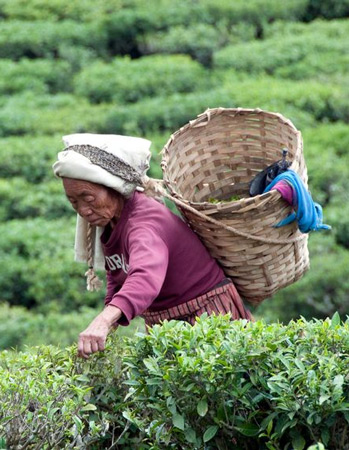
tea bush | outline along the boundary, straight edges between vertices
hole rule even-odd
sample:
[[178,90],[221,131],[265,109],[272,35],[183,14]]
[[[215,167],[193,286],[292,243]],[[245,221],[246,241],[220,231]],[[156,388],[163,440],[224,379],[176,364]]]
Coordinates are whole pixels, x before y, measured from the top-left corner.
[[349,126],[339,122],[335,124],[327,124],[319,125],[313,128],[307,128],[303,130],[304,148],[305,157],[308,165],[309,185],[314,199],[323,205],[338,206],[342,207],[347,203],[348,195],[347,181],[349,176],[348,168],[349,162],[347,150],[349,147]]
[[344,17],[348,17],[349,13],[349,5],[348,0],[322,0],[320,3],[316,0],[309,0],[305,20],[312,20],[317,17],[323,17],[327,19],[331,19]]
[[250,42],[228,46],[215,53],[214,58],[215,68],[227,68],[231,67],[237,70],[252,73],[265,73],[293,79],[316,78],[325,79],[334,74],[345,74],[349,61],[346,49],[349,45],[348,34],[349,27],[347,21],[340,20],[335,23],[322,22],[318,21],[307,25],[301,25],[295,26],[282,23],[272,26],[267,39],[260,41],[255,40]]
[[84,330],[98,313],[98,310],[90,308],[83,308],[78,312],[74,312],[67,314],[62,314],[52,310],[46,316],[42,314],[34,313],[22,307],[10,307],[5,303],[0,304],[0,350],[12,348],[23,349],[29,346],[33,346],[41,344],[49,345],[53,344],[62,347],[71,345],[77,341],[79,333]]
[[272,111],[283,111],[283,114],[295,122],[296,126],[314,125],[315,120],[349,121],[349,102],[345,95],[346,90],[344,86],[333,86],[326,82],[279,80],[271,77],[245,78],[238,80],[233,72],[230,77],[226,75],[221,87],[217,87],[210,90],[175,94],[142,100],[133,105],[124,105],[106,104],[92,105],[84,98],[66,94],[34,96],[34,93],[3,99],[0,103],[2,107],[0,114],[0,136],[22,135],[30,133],[34,135],[65,134],[76,132],[91,132],[125,134],[135,133],[139,135],[167,130],[172,132],[209,107],[236,107],[240,106],[266,109]]
[[85,24],[69,20],[58,22],[60,23],[41,21],[30,22],[24,21],[13,20],[9,21],[2,21],[1,27],[2,31],[0,37],[0,57],[16,60],[23,57],[34,58],[54,58],[60,55],[60,49],[69,46],[83,46],[95,50],[101,55],[105,54],[107,39],[106,30],[98,23],[91,23]]
[[348,322],[343,327],[339,326],[339,318],[335,316],[333,320],[307,322],[303,320],[292,322],[287,326],[276,324],[266,326],[261,323],[228,322],[226,317],[202,319],[193,327],[185,323],[166,322],[162,327],[156,325],[143,340],[130,348],[131,356],[125,360],[129,370],[130,399],[131,403],[128,417],[148,427],[149,432],[158,445],[180,448],[195,449],[199,448],[222,449],[236,448],[247,449],[276,448],[283,449],[290,448],[301,449],[320,441],[329,449],[343,448],[348,444],[347,425],[349,419],[348,408]]
[[[34,311],[30,311],[24,307],[14,306],[10,307],[6,302],[0,303],[0,350],[7,349],[25,350],[29,347],[36,346],[41,344],[50,345],[55,345],[61,348],[76,343],[79,335],[97,315],[103,309],[103,302],[101,302],[98,308],[83,307],[78,310],[63,314],[53,306],[47,314],[38,313]],[[138,330],[144,331],[144,321],[140,318],[135,318],[129,327],[120,327],[118,330],[118,335],[133,337]]]
[[60,135],[54,135],[50,136],[27,136],[23,137],[13,136],[0,139],[0,177],[4,179],[15,177],[21,177],[25,180],[32,183],[38,183],[46,179],[52,179],[52,165],[56,159],[57,153],[63,149],[63,143]]
[[154,326],[147,335],[141,334],[131,340],[120,339],[117,332],[108,338],[106,352],[94,355],[86,363],[75,359],[76,347],[60,350],[50,347],[33,348],[24,353],[0,352],[0,435],[3,445],[12,448],[26,444],[28,448],[49,448],[53,441],[62,447],[95,448],[149,449],[247,449],[310,449],[312,444],[330,450],[344,448],[348,445],[349,399],[348,347],[349,341],[349,322],[341,324],[337,314],[331,319],[306,321],[302,319],[284,326],[276,323],[267,325],[262,322],[248,323],[241,321],[230,322],[228,316],[201,317],[193,327],[186,323],[173,321]]
[[209,77],[201,66],[189,58],[182,55],[175,56],[150,56],[131,61],[130,57],[116,58],[109,64],[100,61],[93,64],[83,70],[76,76],[74,81],[75,91],[78,96],[86,96],[92,103],[111,102],[121,103],[138,101],[145,97],[164,96],[177,92],[188,92],[209,86],[208,82],[204,82]]
[[0,221],[6,221],[14,219],[22,219],[41,216],[49,220],[66,216],[73,216],[73,209],[65,196],[62,184],[59,180],[55,180],[37,185],[30,184],[22,178],[12,178],[9,180],[0,180]]
[[102,0],[85,0],[82,2],[72,2],[68,0],[50,0],[50,3],[45,0],[32,0],[28,2],[24,0],[0,0],[0,16],[8,20],[12,20],[16,19],[20,20],[31,21],[50,20],[54,22],[69,19],[84,22],[95,21],[99,16],[103,17],[107,14],[120,8],[122,4],[121,0],[109,0],[107,4]]
[[51,347],[34,348],[25,353],[4,352],[0,353],[0,437],[2,448],[20,448],[24,446],[29,449],[68,448],[97,448],[108,448],[117,442],[119,447],[128,450],[136,448],[144,449],[149,448],[146,444],[137,445],[142,439],[142,433],[127,424],[127,420],[122,416],[123,400],[126,390],[123,385],[124,375],[120,369],[122,349],[116,340],[109,346],[106,353],[97,355],[88,364],[76,360],[76,347],[62,350]]
[[[320,39],[320,36],[326,36],[333,44],[336,50],[336,44],[333,39],[340,41],[347,39],[348,25],[347,20],[343,19],[327,21],[321,17],[309,23],[277,20],[269,24],[265,31],[265,39],[269,39],[271,37],[275,37],[303,35],[306,41],[316,34]],[[324,45],[321,40],[321,45]]]
[[242,22],[247,22],[263,27],[269,22],[273,22],[277,19],[282,19],[290,21],[301,19],[307,9],[308,0],[296,0],[292,2],[283,3],[276,0],[252,0],[248,2],[241,0],[232,2],[228,0],[219,0],[212,2],[209,0],[202,0],[202,3],[207,10],[207,12],[213,23],[223,19],[230,24],[236,24]]
[[178,54],[176,53],[187,54],[198,61],[206,67],[212,66],[212,59],[214,52],[225,45],[229,42],[229,33],[224,26],[216,26],[199,23],[201,24],[192,25],[188,28],[181,25],[175,26],[164,32],[160,31],[155,33],[148,34],[140,38],[139,47],[141,52],[146,54],[153,53]]
[[51,135],[61,134],[62,135],[78,132],[97,132],[105,120],[105,114],[111,109],[111,105],[90,105],[86,99],[68,94],[60,93],[56,95],[36,95],[32,91],[27,93],[4,98],[0,100],[1,111],[0,112],[0,137],[13,136],[18,136],[29,134],[36,136]]
[[42,217],[33,219],[21,220],[15,220],[0,224],[0,252],[2,256],[2,268],[0,272],[0,282],[1,300],[7,301],[12,305],[21,305],[47,313],[52,309],[63,312],[70,312],[84,306],[98,307],[103,304],[104,292],[86,292],[85,269],[84,265],[73,261],[73,255],[75,224],[75,218],[63,218],[49,221]]
[[[3,19],[3,42],[8,42],[8,47],[0,44],[0,53],[4,58],[12,54],[16,59],[20,56],[51,57],[58,53],[62,56],[62,49],[78,45],[94,49],[101,55],[131,54],[133,57],[142,55],[138,43],[142,34],[169,29],[174,26],[185,26],[199,24],[213,25],[222,21],[228,31],[231,26],[244,22],[251,24],[258,29],[253,33],[260,33],[266,23],[279,19],[296,20],[304,15],[308,0],[298,0],[285,5],[275,0],[254,0],[247,3],[241,0],[233,2],[222,0],[214,3],[206,1],[198,3],[178,2],[174,5],[170,0],[145,2],[136,0],[123,3],[119,0],[114,0],[107,5],[102,1],[78,3],[53,1],[49,3],[43,0],[36,0],[32,2],[1,0],[0,5],[0,14]],[[188,29],[187,33],[194,37],[195,33]]]
[[16,62],[5,59],[1,61],[2,74],[0,80],[0,93],[4,95],[11,95],[19,92],[26,91],[41,93],[56,93],[60,91],[66,91],[70,89],[71,85],[71,69],[69,64],[65,61],[41,59],[32,60],[24,58]]
[[241,106],[253,108],[259,107],[271,111],[283,111],[284,115],[292,120],[298,128],[310,125],[315,125],[315,120],[349,120],[349,103],[345,95],[345,88],[312,81],[297,82],[288,80],[279,80],[270,77],[246,78],[240,79],[235,84],[236,78],[233,73],[231,77],[226,76],[223,86],[206,92],[201,91],[188,94],[177,94],[166,97],[158,97],[141,101],[131,106],[122,106],[110,111],[100,131],[121,134],[143,134],[167,130],[175,130],[189,121],[208,107],[237,107]]
[[348,292],[349,288],[349,275],[347,250],[344,245],[336,245],[337,236],[341,236],[338,226],[339,220],[334,220],[333,213],[325,213],[326,223],[330,223],[334,227],[331,233],[318,232],[311,235],[309,244],[311,268],[298,282],[280,291],[272,298],[265,301],[257,308],[258,317],[276,318],[285,323],[295,317],[303,316],[307,319],[314,317],[324,318],[338,311],[343,315],[348,314],[349,306]]

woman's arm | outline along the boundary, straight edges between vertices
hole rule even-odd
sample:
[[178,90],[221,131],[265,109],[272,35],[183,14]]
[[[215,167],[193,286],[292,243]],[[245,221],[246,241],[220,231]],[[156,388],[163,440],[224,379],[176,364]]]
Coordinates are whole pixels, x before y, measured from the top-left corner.
[[133,232],[129,234],[129,248],[128,271],[126,279],[122,286],[114,295],[109,304],[119,308],[123,313],[118,323],[125,326],[129,324],[132,319],[137,316],[147,309],[158,296],[160,292],[166,276],[169,260],[169,251],[167,246],[160,236],[153,229],[142,226]]

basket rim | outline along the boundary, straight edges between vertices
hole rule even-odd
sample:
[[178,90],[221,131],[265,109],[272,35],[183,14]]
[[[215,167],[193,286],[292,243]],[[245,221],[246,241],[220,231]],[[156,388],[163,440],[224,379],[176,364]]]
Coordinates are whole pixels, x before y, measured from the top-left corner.
[[185,199],[182,195],[177,192],[166,175],[167,162],[169,158],[169,148],[176,138],[191,129],[206,126],[210,121],[212,116],[225,115],[232,115],[232,117],[248,113],[251,114],[263,114],[279,120],[285,124],[291,127],[297,136],[298,140],[294,159],[290,167],[291,169],[295,162],[300,156],[303,148],[302,136],[300,131],[295,127],[291,120],[279,113],[263,110],[259,108],[228,108],[219,107],[215,108],[208,108],[202,113],[197,116],[197,118],[190,121],[171,135],[161,152],[162,157],[161,166],[163,174],[163,181],[171,195],[179,199],[185,203],[201,210],[205,210],[206,214],[214,213],[218,211],[223,211],[228,208],[232,213],[237,212],[241,212],[242,208],[249,206],[253,209],[253,203],[255,208],[259,207],[261,202],[266,201],[270,201],[277,197],[281,198],[281,194],[275,190],[252,197],[245,197],[238,200],[228,201],[220,201],[216,203],[206,202],[208,201],[198,202]]

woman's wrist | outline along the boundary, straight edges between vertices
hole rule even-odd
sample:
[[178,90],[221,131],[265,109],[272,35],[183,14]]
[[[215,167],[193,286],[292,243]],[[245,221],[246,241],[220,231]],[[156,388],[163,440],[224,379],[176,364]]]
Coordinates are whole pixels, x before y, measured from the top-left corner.
[[122,315],[122,312],[118,307],[110,305],[111,306],[106,306],[102,312],[101,311],[100,315],[106,322],[110,328],[114,325],[117,320],[119,320]]

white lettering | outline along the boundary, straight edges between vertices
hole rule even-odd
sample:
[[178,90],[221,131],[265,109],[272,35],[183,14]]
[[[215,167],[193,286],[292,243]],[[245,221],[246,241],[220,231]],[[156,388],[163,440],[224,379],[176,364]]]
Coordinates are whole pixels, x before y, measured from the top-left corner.
[[109,257],[105,256],[106,261],[108,266],[111,271],[118,269],[122,269],[126,274],[128,273],[129,265],[126,263],[125,258],[123,254],[119,255],[118,254],[114,254]]

